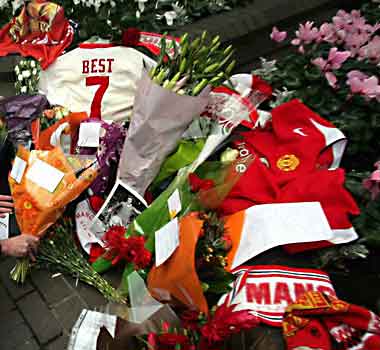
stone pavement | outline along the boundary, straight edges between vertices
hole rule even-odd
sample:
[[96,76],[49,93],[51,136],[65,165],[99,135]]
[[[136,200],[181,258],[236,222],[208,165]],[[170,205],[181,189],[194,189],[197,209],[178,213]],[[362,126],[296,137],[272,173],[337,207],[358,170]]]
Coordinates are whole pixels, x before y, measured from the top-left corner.
[[[76,284],[74,279],[61,276],[53,278],[50,272],[43,270],[33,270],[31,276],[24,285],[19,286],[9,279],[9,272],[15,264],[15,259],[8,258],[0,261],[0,350],[66,350],[71,329],[83,308],[97,310],[106,304],[105,299],[96,290],[81,283]],[[117,287],[116,273],[109,277],[115,281]]]

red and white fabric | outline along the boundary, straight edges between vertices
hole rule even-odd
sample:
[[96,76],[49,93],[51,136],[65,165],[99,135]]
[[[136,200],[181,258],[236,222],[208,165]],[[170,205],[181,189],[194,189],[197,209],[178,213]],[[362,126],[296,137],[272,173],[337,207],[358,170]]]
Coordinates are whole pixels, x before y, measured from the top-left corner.
[[335,292],[329,277],[325,272],[314,269],[306,269],[296,268],[274,265],[266,266],[242,266],[232,271],[237,277],[233,285],[232,291],[223,297],[219,303],[226,301],[230,304],[237,304],[236,310],[250,310],[252,314],[256,315],[262,323],[281,328],[286,308],[295,301],[307,291],[318,291],[335,296]]
[[[334,235],[333,239],[323,242],[289,245],[285,248],[292,253],[336,244],[350,242],[358,237],[350,221],[351,215],[359,215],[359,210],[353,198],[344,186],[344,170],[337,168],[340,162],[346,142],[345,138],[341,131],[312,111],[296,99],[271,110],[272,120],[264,129],[258,128],[241,134],[243,140],[235,144],[242,158],[252,155],[256,158],[222,204],[220,210],[222,214],[229,215],[259,204],[309,202],[320,202]],[[302,215],[302,207],[299,214]],[[278,235],[283,234],[279,230]]]
[[0,56],[4,56],[16,53],[26,57],[31,56],[40,62],[42,69],[45,69],[54,62],[59,55],[71,44],[74,35],[74,31],[68,20],[65,17],[63,7],[48,1],[38,0],[36,1],[27,2],[21,11],[20,15],[14,18],[0,30]]
[[75,112],[87,112],[91,118],[97,118],[107,121],[127,121],[132,111],[137,82],[139,81],[145,61],[150,66],[156,64],[152,59],[132,48],[107,44],[85,44],[61,56],[45,71],[41,72],[39,86],[39,91],[47,96],[50,103],[66,106]]

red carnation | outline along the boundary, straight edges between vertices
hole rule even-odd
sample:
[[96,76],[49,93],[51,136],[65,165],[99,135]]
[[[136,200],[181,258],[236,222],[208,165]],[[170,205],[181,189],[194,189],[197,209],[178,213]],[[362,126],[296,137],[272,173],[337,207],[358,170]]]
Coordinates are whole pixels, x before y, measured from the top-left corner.
[[124,243],[125,237],[126,228],[122,226],[112,226],[104,235],[103,239],[106,243],[107,253],[105,257],[106,259],[111,260],[112,258],[112,264],[114,265],[122,258],[125,247]]
[[188,179],[191,189],[192,192],[197,192],[203,190],[207,190],[211,189],[215,185],[213,180],[208,179],[204,180],[198,177],[195,173],[191,173],[190,175],[189,173]]
[[252,78],[252,85],[254,90],[258,91],[262,94],[268,97],[271,97],[273,93],[273,90],[271,86],[260,77],[255,75],[253,75]]
[[122,38],[122,42],[124,46],[133,47],[137,46],[139,44],[140,40],[140,30],[136,28],[128,28],[128,29],[123,31]]
[[92,243],[90,250],[89,259],[88,259],[90,263],[92,263],[94,262],[101,256],[105,253],[105,249],[100,246],[99,244],[95,243],[93,245]]
[[212,319],[207,322],[201,329],[201,333],[205,341],[209,344],[217,343],[225,340],[233,334],[239,333],[242,330],[246,330],[254,327],[258,325],[258,319],[247,310],[239,311],[234,311],[236,305],[228,305],[224,303],[217,308]]
[[189,339],[187,336],[180,334],[170,333],[166,333],[164,334],[158,335],[157,339],[159,344],[159,349],[163,349],[164,346],[166,350],[167,349],[174,349],[177,347],[176,346],[180,345],[180,349],[183,350],[189,349],[190,343]]

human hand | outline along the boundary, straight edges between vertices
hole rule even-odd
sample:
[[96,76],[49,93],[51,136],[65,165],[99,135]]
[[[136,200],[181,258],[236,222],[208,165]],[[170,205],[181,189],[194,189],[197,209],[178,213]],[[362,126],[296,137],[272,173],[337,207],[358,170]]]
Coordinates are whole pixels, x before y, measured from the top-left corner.
[[5,217],[5,214],[10,213],[12,212],[12,208],[14,207],[11,196],[4,195],[0,195],[0,218]]
[[34,236],[30,235],[23,234],[16,237],[11,238],[0,241],[1,248],[4,255],[18,257],[23,257],[29,255],[32,261],[35,261],[35,255],[38,249],[39,238]]

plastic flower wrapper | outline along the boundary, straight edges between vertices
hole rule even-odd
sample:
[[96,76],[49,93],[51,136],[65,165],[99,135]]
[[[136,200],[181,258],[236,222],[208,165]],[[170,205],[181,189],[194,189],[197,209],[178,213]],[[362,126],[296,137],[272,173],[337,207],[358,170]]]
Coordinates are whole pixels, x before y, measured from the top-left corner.
[[[22,234],[29,234],[37,236],[41,236],[63,213],[67,204],[75,199],[90,185],[97,175],[98,166],[93,158],[84,158],[64,155],[63,151],[57,147],[50,151],[29,151],[20,146],[17,153],[13,167],[8,179],[14,203],[17,223]],[[24,279],[29,266],[27,258],[18,263],[12,273],[13,279],[19,281]],[[80,170],[84,170],[78,177],[77,174]]]
[[161,183],[177,173],[181,169],[191,164],[198,156],[203,148],[211,127],[213,121],[208,118],[200,117],[193,120],[193,121],[182,136],[175,151],[166,158],[161,167],[160,170],[149,189],[149,191],[154,193],[157,188]]
[[[54,118],[56,119],[54,123],[46,128],[43,128],[40,121],[36,120],[32,125],[32,130],[33,142],[37,150],[51,150],[59,146],[67,153],[75,153],[76,145],[80,123],[86,120],[88,117],[87,113],[83,112],[73,113],[66,115],[67,111],[59,111],[59,116],[55,113]],[[49,111],[45,111],[42,113],[50,113]]]
[[22,95],[6,98],[0,100],[0,113],[5,119],[8,130],[9,140],[17,147],[18,144],[27,145],[31,142],[32,137],[31,130],[31,125],[34,120],[36,120],[49,105],[45,96],[41,95],[34,95],[32,96]]
[[90,188],[95,195],[103,195],[109,192],[116,179],[116,171],[120,158],[126,135],[126,129],[121,124],[115,123],[108,124],[98,119],[91,118],[83,122],[97,122],[101,123],[101,131],[98,151],[96,148],[83,147],[79,147],[79,154],[92,154],[96,153],[97,160],[99,165],[99,174],[90,187]]
[[206,44],[207,36],[206,33],[190,42],[186,33],[178,44],[173,40],[172,46],[173,54],[167,56],[165,36],[161,41],[161,54],[155,67],[150,70],[149,74],[144,73],[136,91],[134,111],[128,131],[119,168],[119,177],[127,184],[143,195],[157,174],[163,161],[176,147],[180,138],[193,119],[199,116],[207,105],[211,86],[217,86],[229,77],[234,65],[231,61],[233,54],[232,46],[221,50],[219,37],[215,37],[210,44]]

